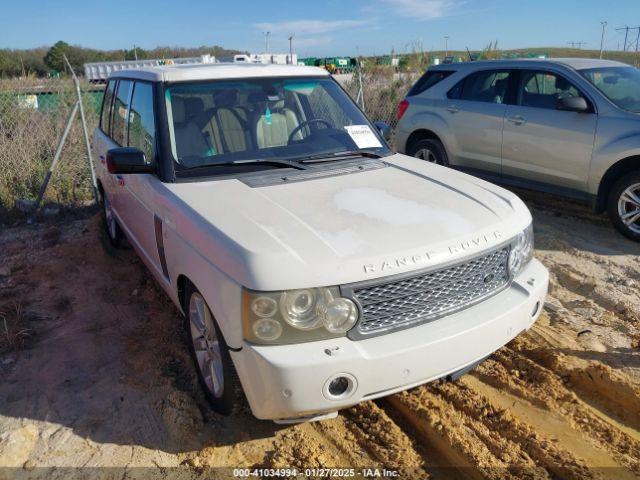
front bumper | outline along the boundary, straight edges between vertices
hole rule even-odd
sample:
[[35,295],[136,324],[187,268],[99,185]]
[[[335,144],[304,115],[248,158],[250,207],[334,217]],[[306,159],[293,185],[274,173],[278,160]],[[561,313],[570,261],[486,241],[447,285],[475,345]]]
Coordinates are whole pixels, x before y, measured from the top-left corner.
[[[365,340],[353,341],[345,337],[317,342],[278,346],[259,346],[245,343],[241,350],[230,352],[249,403],[254,414],[257,418],[279,420],[320,416],[355,404],[403,390],[446,376],[478,361],[501,347],[520,333],[530,328],[542,309],[548,286],[548,270],[535,258],[506,290],[472,307],[423,325]],[[345,374],[354,380],[354,388],[348,398],[332,399],[326,392],[326,383],[339,374]]]

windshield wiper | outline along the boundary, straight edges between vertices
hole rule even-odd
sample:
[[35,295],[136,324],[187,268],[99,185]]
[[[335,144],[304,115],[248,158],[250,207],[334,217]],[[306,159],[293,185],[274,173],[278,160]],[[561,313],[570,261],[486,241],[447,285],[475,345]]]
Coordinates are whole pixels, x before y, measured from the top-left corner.
[[313,155],[304,157],[299,160],[300,163],[318,163],[335,161],[347,157],[359,156],[364,157],[378,159],[383,157],[383,155],[366,150],[352,150],[337,152]]
[[210,168],[212,167],[244,165],[268,165],[275,166],[279,168],[292,168],[300,170],[305,169],[296,162],[280,159],[265,159],[261,160],[236,160],[212,163],[190,167],[186,167],[184,171],[191,171]]

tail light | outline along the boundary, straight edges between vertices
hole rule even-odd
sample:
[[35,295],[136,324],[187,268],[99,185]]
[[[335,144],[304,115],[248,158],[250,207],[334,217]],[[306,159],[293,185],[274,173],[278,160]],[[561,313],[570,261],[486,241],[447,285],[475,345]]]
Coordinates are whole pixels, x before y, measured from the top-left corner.
[[403,116],[409,106],[409,102],[405,99],[398,104],[397,111],[397,120],[400,120]]

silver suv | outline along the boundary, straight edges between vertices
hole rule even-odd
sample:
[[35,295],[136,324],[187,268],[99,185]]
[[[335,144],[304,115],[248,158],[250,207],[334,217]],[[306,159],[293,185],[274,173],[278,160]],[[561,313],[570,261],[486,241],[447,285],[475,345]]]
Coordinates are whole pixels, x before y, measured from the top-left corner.
[[457,168],[493,181],[579,198],[591,203],[597,213],[607,210],[615,227],[627,237],[640,242],[640,71],[625,64],[611,61],[586,59],[528,59],[473,62],[438,66],[430,69],[418,80],[398,107],[399,122],[396,133],[396,144],[399,151],[432,162]]

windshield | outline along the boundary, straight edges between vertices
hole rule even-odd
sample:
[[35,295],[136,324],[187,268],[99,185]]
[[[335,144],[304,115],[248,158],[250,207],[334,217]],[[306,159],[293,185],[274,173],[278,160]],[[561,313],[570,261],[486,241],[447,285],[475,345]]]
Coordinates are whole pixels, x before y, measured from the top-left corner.
[[296,160],[354,150],[359,150],[386,155],[388,150],[379,134],[344,91],[331,78],[266,78],[174,84],[167,89],[166,98],[173,154],[180,170],[236,162],[259,161]]
[[599,89],[605,96],[620,108],[634,112],[640,112],[640,71],[632,67],[608,67],[606,68],[597,68],[580,71],[580,73]]

